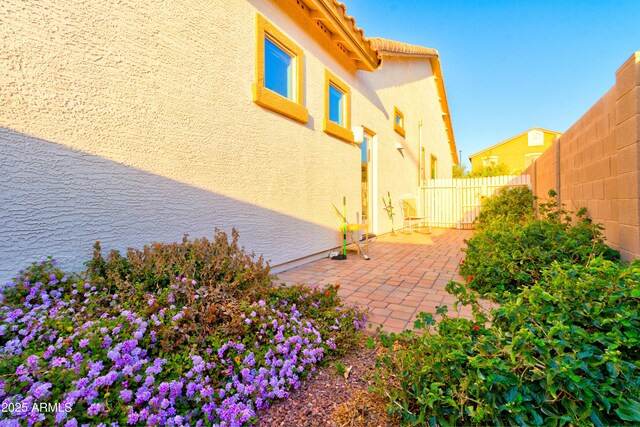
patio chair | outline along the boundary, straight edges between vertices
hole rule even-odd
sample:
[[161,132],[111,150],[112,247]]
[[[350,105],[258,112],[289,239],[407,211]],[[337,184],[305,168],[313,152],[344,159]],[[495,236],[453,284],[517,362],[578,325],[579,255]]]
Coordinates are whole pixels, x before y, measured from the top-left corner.
[[[403,233],[408,222],[409,229],[409,233],[411,233],[413,229],[413,224],[417,223],[419,233],[421,225],[430,217],[426,216],[422,216],[418,215],[416,195],[410,194],[404,194],[399,197],[399,204],[401,211],[401,215],[403,219],[403,225],[402,229]],[[432,232],[431,227],[427,222],[426,226],[430,234]]]

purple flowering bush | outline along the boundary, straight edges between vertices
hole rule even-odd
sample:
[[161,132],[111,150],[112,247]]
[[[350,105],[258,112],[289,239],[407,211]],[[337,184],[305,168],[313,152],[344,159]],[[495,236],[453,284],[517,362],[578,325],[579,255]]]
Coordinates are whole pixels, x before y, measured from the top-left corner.
[[[212,290],[213,283],[201,286],[196,279],[179,275],[152,290],[144,283],[129,286],[85,276],[65,273],[49,260],[29,267],[4,288],[0,296],[0,401],[6,410],[0,413],[0,425],[205,425],[238,426],[255,424],[258,410],[268,407],[271,400],[285,398],[329,356],[343,350],[353,342],[365,324],[365,313],[341,304],[334,285],[321,289],[261,285],[263,298],[252,301],[248,298],[222,299]],[[213,306],[234,321],[214,321]],[[197,328],[199,324],[206,325],[206,334]]]

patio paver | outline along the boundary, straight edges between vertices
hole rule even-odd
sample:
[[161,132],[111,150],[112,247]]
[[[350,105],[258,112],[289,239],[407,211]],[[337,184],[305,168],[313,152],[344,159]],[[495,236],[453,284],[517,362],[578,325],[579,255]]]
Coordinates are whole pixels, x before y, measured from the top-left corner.
[[463,281],[456,271],[464,254],[460,251],[464,246],[463,240],[471,236],[471,231],[465,230],[434,229],[432,234],[415,233],[409,234],[400,233],[396,236],[386,235],[379,237],[369,245],[370,260],[364,260],[355,253],[349,252],[347,260],[337,261],[326,258],[287,270],[276,275],[280,281],[289,284],[323,285],[333,283],[340,283],[339,295],[347,304],[356,304],[370,308],[369,320],[373,328],[382,324],[387,331],[396,332],[412,327],[417,314],[422,311],[434,313],[438,305],[447,305],[449,317],[462,317],[471,319],[471,308],[460,306],[457,311],[452,308],[456,299],[445,291],[446,284],[451,280]]

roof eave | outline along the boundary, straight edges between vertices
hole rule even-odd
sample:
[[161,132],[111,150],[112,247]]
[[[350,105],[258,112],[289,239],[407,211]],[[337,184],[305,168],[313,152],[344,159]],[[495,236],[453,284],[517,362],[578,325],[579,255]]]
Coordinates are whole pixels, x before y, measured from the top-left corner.
[[430,57],[431,61],[439,97],[443,120],[448,140],[452,158],[452,162],[459,165],[460,161],[458,155],[449,108],[448,103],[439,56]]
[[355,19],[346,15],[346,9],[344,5],[334,0],[304,0],[310,11],[310,16],[314,21],[319,21],[332,32],[331,37],[334,42],[340,43],[344,49],[348,51],[348,55],[356,64],[357,69],[369,71],[374,71],[380,63],[380,57],[377,50],[373,48],[364,35],[363,31],[355,26]]
[[388,56],[400,57],[421,58],[436,58],[439,56],[437,52],[432,54],[426,54],[404,53],[399,53],[390,51],[380,50],[380,54],[383,56],[387,55]]
[[435,82],[442,114],[443,123],[447,137],[451,153],[452,160],[454,164],[459,164],[458,154],[455,141],[448,103],[438,51],[434,49],[421,46],[408,44],[388,39],[374,37],[369,39],[372,46],[377,49],[384,56],[411,58],[420,59],[427,59],[430,61]]
[[484,153],[485,152],[491,150],[509,142],[512,140],[524,135],[534,130],[540,130],[547,133],[558,135],[562,135],[562,132],[553,131],[543,128],[538,127],[534,127],[520,133],[516,135],[501,141],[489,147],[483,149],[473,154],[469,155],[469,159],[470,159]]

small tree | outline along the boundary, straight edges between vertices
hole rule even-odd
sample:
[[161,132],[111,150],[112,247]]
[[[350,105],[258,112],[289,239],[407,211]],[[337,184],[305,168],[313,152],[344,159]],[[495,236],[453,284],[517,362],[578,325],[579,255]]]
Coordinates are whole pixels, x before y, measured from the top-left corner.
[[511,173],[508,166],[503,163],[499,163],[495,165],[484,166],[477,170],[469,173],[463,177],[468,178],[473,178],[486,177],[506,175],[510,175]]
[[468,173],[466,165],[458,164],[457,165],[453,165],[452,170],[452,177],[455,178],[463,178]]

